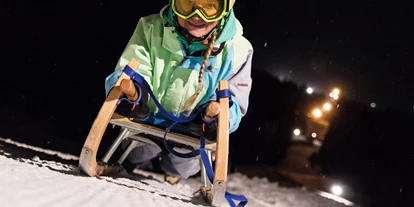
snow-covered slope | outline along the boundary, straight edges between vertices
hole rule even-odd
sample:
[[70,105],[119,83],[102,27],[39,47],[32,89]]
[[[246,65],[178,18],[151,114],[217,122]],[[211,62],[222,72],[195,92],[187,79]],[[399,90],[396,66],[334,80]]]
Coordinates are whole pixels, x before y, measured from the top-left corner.
[[[197,191],[200,185],[198,177],[180,181],[177,185],[171,185],[162,181],[161,177],[156,174],[149,175],[143,171],[134,176],[123,172],[115,177],[88,177],[80,173],[77,167],[77,156],[34,147],[8,139],[0,139],[0,206],[18,207],[37,206],[41,207],[92,206],[106,207],[113,206],[181,207],[207,206],[207,204],[198,196]],[[343,207],[343,204],[321,196],[314,192],[310,192],[303,188],[290,188],[282,187],[275,183],[270,182],[265,178],[250,178],[240,173],[229,174],[228,181],[228,192],[245,195],[249,201],[246,206],[263,207]]]

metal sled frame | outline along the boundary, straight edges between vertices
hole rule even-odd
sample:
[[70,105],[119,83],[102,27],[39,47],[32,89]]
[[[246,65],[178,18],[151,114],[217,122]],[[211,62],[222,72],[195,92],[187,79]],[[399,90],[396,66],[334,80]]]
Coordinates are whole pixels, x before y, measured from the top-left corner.
[[[122,169],[121,164],[134,147],[147,144],[155,144],[147,135],[160,138],[162,141],[165,130],[147,124],[132,122],[126,117],[114,113],[117,106],[117,101],[123,94],[120,88],[120,84],[121,80],[131,78],[123,72],[104,102],[92,126],[82,149],[79,162],[79,167],[82,172],[92,177],[110,175],[118,172]],[[220,110],[218,117],[217,142],[206,141],[205,149],[212,164],[212,153],[215,152],[214,182],[211,184],[207,177],[205,168],[200,158],[201,172],[201,185],[200,189],[207,202],[212,206],[221,206],[227,204],[225,197],[227,182],[229,142],[229,98],[226,97],[219,100],[220,106]],[[190,148],[199,149],[200,145],[200,141],[197,137],[193,137],[173,132],[169,132],[166,137],[169,143],[173,146],[187,146],[180,149],[174,148],[176,151],[191,150]],[[106,152],[103,158],[98,161],[97,154],[99,146],[106,129],[109,124],[115,125],[121,127],[121,132]],[[126,149],[118,160],[118,165],[107,164],[109,160],[124,139],[130,139],[131,143]],[[139,64],[138,60],[133,59],[129,62],[128,66],[135,70],[138,68]],[[219,90],[228,89],[228,82],[222,79],[219,83]]]

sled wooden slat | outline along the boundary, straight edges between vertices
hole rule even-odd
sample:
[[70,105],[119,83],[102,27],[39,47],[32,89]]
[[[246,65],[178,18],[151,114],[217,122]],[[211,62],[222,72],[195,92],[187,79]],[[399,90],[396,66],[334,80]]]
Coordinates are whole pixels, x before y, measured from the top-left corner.
[[[118,99],[122,96],[123,92],[120,89],[120,83],[123,79],[127,79],[130,77],[126,74],[122,73],[118,80],[108,95],[99,112],[95,120],[94,121],[81,152],[79,163],[80,170],[90,176],[97,176],[103,174],[105,170],[105,166],[101,166],[97,164],[96,158],[97,152],[101,141],[105,131],[114,112],[116,108]],[[139,62],[133,58],[129,63],[128,66],[135,70],[139,67]]]
[[[215,166],[216,167],[215,180],[219,181],[223,181],[227,180],[227,170],[228,166],[227,163],[228,159],[229,143],[229,116],[228,112],[229,104],[229,97],[219,99],[220,105],[221,110],[218,115],[218,127],[217,131],[218,135],[217,140],[217,146],[216,157],[217,155]],[[219,90],[228,89],[228,81],[219,81]]]
[[[226,191],[227,183],[228,162],[229,144],[229,97],[225,97],[219,99],[220,107],[220,111],[218,115],[217,141],[216,148],[215,172],[213,186],[213,192],[211,204],[213,206],[222,206],[228,203],[227,202],[224,196]],[[228,82],[225,80],[221,80],[219,83],[219,90],[224,90],[228,89]]]
[[[110,122],[112,124],[122,127],[128,128],[130,131],[134,131],[139,133],[141,132],[156,136],[162,139],[165,133],[165,129],[163,129],[143,123],[132,122],[128,118],[118,114],[114,113]],[[169,132],[166,136],[168,140],[189,145],[196,149],[200,148],[200,140],[199,138],[186,135],[174,132]],[[206,139],[206,146],[205,144],[206,149],[216,151],[216,142],[211,141]]]

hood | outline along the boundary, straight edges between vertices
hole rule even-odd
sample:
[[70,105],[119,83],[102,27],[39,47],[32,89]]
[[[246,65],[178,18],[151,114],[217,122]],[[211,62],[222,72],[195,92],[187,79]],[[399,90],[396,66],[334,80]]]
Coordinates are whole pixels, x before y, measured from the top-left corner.
[[[218,37],[215,43],[217,45],[230,40],[236,36],[240,36],[244,33],[241,25],[239,21],[235,17],[234,13],[232,9],[224,20],[224,27],[219,32]],[[188,50],[192,54],[193,52],[207,49],[208,46],[202,41],[198,41],[188,42],[185,37],[181,35],[176,30],[177,38]],[[175,18],[175,14],[174,13],[169,5],[167,5],[160,12],[163,18],[169,26],[176,28],[179,26]]]

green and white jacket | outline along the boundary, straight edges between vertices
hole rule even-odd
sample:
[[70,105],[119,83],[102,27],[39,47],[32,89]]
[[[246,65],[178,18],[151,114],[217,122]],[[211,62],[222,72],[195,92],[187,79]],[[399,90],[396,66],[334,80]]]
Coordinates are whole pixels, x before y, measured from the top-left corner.
[[[114,72],[107,77],[105,85],[107,95],[116,82],[123,69],[132,58],[137,59],[140,63],[138,71],[152,87],[153,92],[157,99],[166,110],[178,117],[188,116],[192,111],[178,113],[187,99],[197,91],[198,85],[198,74],[204,57],[190,55],[197,51],[204,50],[208,47],[202,41],[189,44],[182,36],[177,34],[173,13],[168,5],[158,13],[140,18],[137,26],[118,62]],[[228,80],[229,86],[232,96],[233,104],[229,109],[230,123],[230,132],[234,132],[238,127],[242,118],[246,113],[248,106],[252,82],[251,77],[251,69],[253,49],[249,41],[243,35],[242,26],[231,11],[226,22],[215,43],[215,47],[225,42],[224,47],[221,52],[209,57],[203,77],[204,88],[191,108],[196,108],[212,100],[216,100],[216,91],[220,80]],[[150,100],[148,104],[152,115],[156,117],[162,117],[154,101]]]

